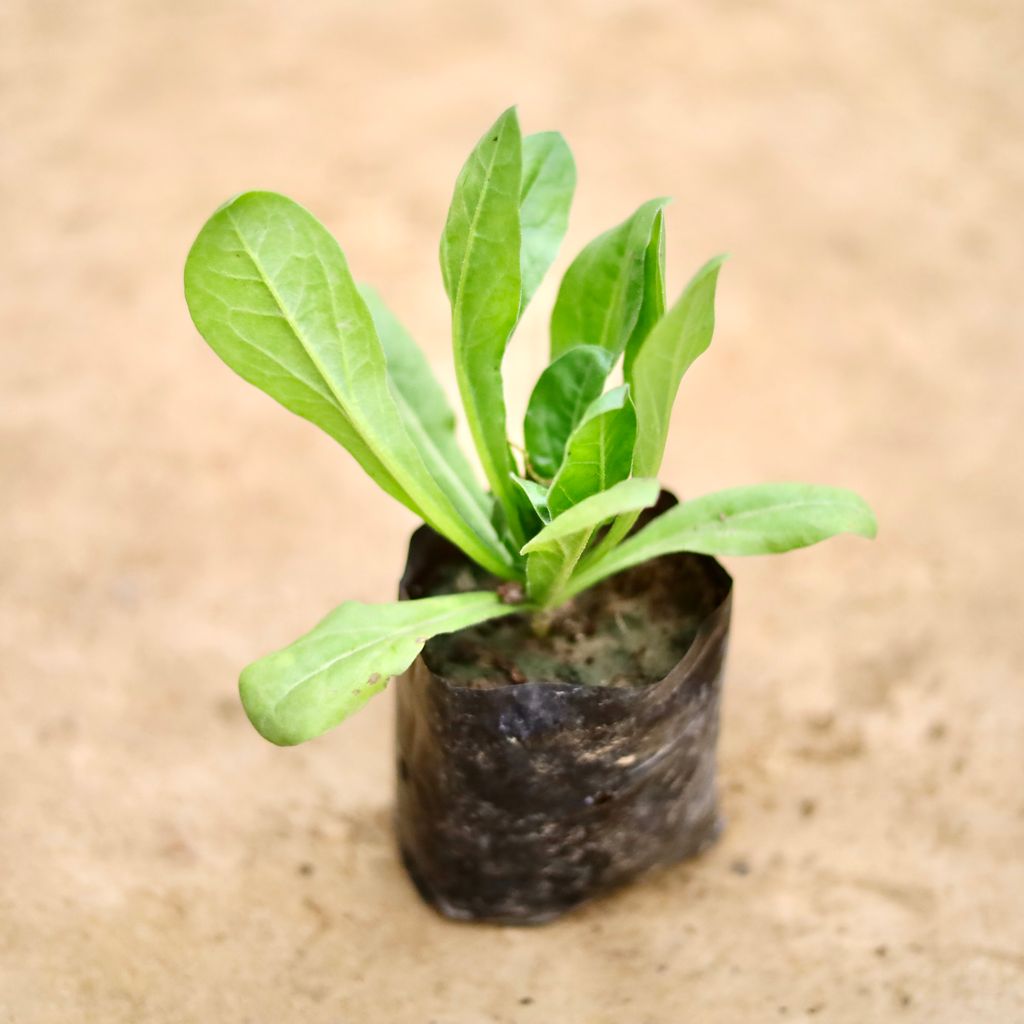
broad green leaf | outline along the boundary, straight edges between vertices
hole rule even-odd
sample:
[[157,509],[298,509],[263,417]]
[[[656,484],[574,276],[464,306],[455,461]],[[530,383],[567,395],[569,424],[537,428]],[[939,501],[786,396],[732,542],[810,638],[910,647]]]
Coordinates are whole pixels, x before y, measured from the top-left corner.
[[526,136],[522,142],[522,175],[520,204],[522,297],[520,312],[526,306],[557,254],[567,228],[569,213],[576,182],[576,168],[570,149],[559,132],[544,132]]
[[551,517],[547,502],[548,494],[548,488],[533,480],[513,475],[513,480],[525,496],[539,519],[544,523],[548,522]]
[[407,430],[430,473],[474,531],[494,546],[500,546],[502,542],[491,521],[492,501],[480,487],[456,439],[456,421],[443,390],[435,378],[425,357],[412,338],[372,287],[359,284],[359,289],[370,310],[387,359],[389,377]]
[[596,346],[578,346],[565,352],[547,367],[540,376],[530,397],[524,421],[524,438],[530,469],[539,477],[549,480],[553,478],[563,460],[568,439],[582,418],[590,403],[600,396],[612,364],[612,358],[606,350]]
[[413,662],[429,638],[525,609],[521,606],[505,605],[495,592],[473,592],[376,605],[351,601],[341,604],[309,632],[288,646],[249,665],[241,674],[240,689],[243,705],[253,725],[267,740],[280,745],[292,745],[314,738],[341,722],[387,686],[389,678],[404,671]]
[[644,293],[645,258],[656,217],[667,200],[660,197],[643,204],[630,218],[596,238],[583,249],[567,270],[560,287],[551,319],[551,353],[552,361],[569,349],[584,344],[604,347],[616,360],[623,351],[637,324]]
[[522,548],[522,554],[529,554],[552,542],[582,531],[596,528],[602,523],[625,512],[639,511],[652,506],[657,502],[661,488],[657,479],[633,477],[587,498],[558,515]]
[[755,555],[777,553],[811,545],[843,532],[873,538],[876,532],[876,519],[866,502],[850,490],[819,485],[780,483],[733,488],[688,501],[669,509],[607,555],[590,557],[571,584],[572,594],[588,588],[608,576],[662,555],[684,551],[721,555]]
[[651,506],[657,501],[660,488],[658,480],[635,479],[626,480],[588,498],[559,515],[524,546],[523,553],[527,555],[527,591],[531,600],[540,605],[554,605],[564,599],[566,587],[596,528],[603,522],[617,515]]
[[506,577],[516,574],[509,554],[498,543],[482,538],[467,525],[455,505],[431,475],[409,435],[389,383],[386,358],[370,314],[351,277],[343,253],[329,232],[308,212],[284,196],[251,191],[222,206],[203,227],[186,259],[185,290],[191,316],[203,337],[231,368],[293,411],[316,423],[342,443],[383,488],[401,501],[488,570]]
[[[277,198],[263,193],[250,193],[238,197],[219,208],[203,228],[190,251],[185,268],[185,296],[195,326],[222,360],[244,379],[264,391],[290,411],[314,423],[345,447],[370,476],[388,493],[419,515],[417,506],[352,423],[293,324],[287,318],[258,261],[265,262],[271,254],[255,253],[246,239],[258,233],[253,224],[264,214],[280,226],[291,221],[291,211],[283,213]],[[275,251],[272,264],[279,269],[288,257]]]
[[601,396],[593,402],[569,439],[564,460],[549,488],[548,506],[555,517],[577,503],[626,479],[630,474],[637,428],[636,416],[629,394],[629,385],[622,385]]
[[506,435],[506,414],[501,375],[502,358],[519,316],[522,284],[520,264],[521,236],[519,208],[522,164],[521,136],[515,109],[506,110],[476,146],[458,177],[441,244],[442,273],[452,309],[452,330],[456,375],[469,426],[491,489],[501,504],[514,538],[521,543],[524,533],[511,475],[515,470]]
[[632,365],[641,345],[653,327],[664,315],[666,304],[664,210],[659,210],[655,218],[644,262],[644,284],[640,308],[636,324],[625,349],[623,370],[626,380],[630,379]]
[[[718,274],[725,256],[719,256],[709,261],[695,274],[675,304],[655,325],[636,353],[627,377],[637,416],[637,433],[633,469],[637,476],[655,476],[659,471],[667,439],[672,410],[681,380],[695,359],[708,348],[713,334],[715,292]],[[602,555],[613,549],[632,527],[637,517],[626,515],[615,523],[602,541],[599,550]]]

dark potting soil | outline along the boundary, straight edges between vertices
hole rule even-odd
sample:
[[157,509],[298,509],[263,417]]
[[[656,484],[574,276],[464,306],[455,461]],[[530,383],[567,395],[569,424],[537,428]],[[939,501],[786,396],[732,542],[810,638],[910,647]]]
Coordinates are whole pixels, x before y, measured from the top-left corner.
[[[543,635],[539,635],[528,615],[510,616],[429,640],[423,655],[429,667],[456,684],[474,688],[489,688],[530,681],[550,681],[597,686],[641,686],[659,681],[677,665],[691,645],[702,621],[715,609],[716,597],[699,562],[685,556],[658,559],[610,577],[550,614]],[[440,569],[430,585],[430,593],[451,593],[495,587],[498,582],[470,562],[448,563]]]
[[[605,581],[553,614],[542,637],[523,614],[430,641],[396,686],[398,787],[396,826],[405,866],[424,898],[442,913],[456,919],[530,925],[546,921],[657,866],[676,863],[707,848],[721,832],[715,789],[715,756],[722,673],[731,609],[731,578],[713,559],[699,555],[668,555]],[[414,533],[400,592],[405,599],[498,584],[480,574],[459,550],[425,526]]]

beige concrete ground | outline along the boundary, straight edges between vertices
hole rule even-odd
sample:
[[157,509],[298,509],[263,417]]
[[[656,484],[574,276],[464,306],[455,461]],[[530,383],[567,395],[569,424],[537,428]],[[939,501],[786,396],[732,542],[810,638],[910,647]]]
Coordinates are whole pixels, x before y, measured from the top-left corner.
[[[660,1024],[801,1021],[1024,1022],[1024,711],[1021,223],[1024,175],[1021,6],[984,0],[826,2],[303,2],[5,0],[0,6],[0,917],[0,1023],[390,1024]],[[850,538],[774,561],[730,562],[739,587],[721,756],[728,835],[710,855],[538,931],[450,926],[422,908],[400,872],[390,835],[390,698],[318,742],[287,752],[261,742],[236,706],[235,673],[251,657],[292,638],[342,598],[383,599],[392,593],[412,519],[383,498],[334,444],[231,376],[193,333],[180,293],[180,269],[190,239],[216,203],[247,186],[283,189],[308,205],[339,235],[357,272],[381,286],[450,377],[436,243],[453,177],[470,144],[502,107],[517,100],[526,129],[562,127],[576,149],[582,177],[570,237],[572,249],[647,197],[671,191],[669,270],[674,289],[708,254],[729,249],[716,345],[686,383],[664,479],[685,493],[776,477],[853,485],[876,504],[882,531],[874,546]],[[515,404],[542,363],[544,318],[535,310],[509,358]]]

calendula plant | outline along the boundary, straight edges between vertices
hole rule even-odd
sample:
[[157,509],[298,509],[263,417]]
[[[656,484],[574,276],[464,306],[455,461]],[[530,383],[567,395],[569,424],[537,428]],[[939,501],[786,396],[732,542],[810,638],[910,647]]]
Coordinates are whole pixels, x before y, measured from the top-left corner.
[[[611,575],[667,553],[687,551],[721,555],[751,555],[787,551],[845,532],[873,537],[875,520],[865,501],[845,489],[794,483],[739,487],[684,502],[634,531],[638,513],[654,504],[673,404],[684,373],[711,342],[720,256],[701,266],[672,306],[666,306],[663,198],[650,201],[585,247],[564,274],[550,322],[551,358],[528,399],[521,463],[509,444],[502,376],[502,358],[527,304],[556,256],[566,227],[577,174],[569,147],[556,131],[522,136],[514,108],[504,112],[474,148],[458,177],[440,248],[441,272],[452,310],[452,342],[458,390],[489,489],[484,490],[456,439],[454,413],[420,349],[372,288],[354,282],[338,242],[307,210],[279,194],[247,192],[221,206],[202,228],[186,260],[185,293],[194,325],[224,362],[288,409],[316,424],[349,451],[376,483],[485,570],[511,586],[374,605],[347,600],[291,645],[246,667],[239,682],[244,706],[257,731],[276,744],[294,744],[317,736],[346,718],[412,663],[430,637],[514,613],[545,614]],[[608,379],[621,358],[623,383],[606,389]]]

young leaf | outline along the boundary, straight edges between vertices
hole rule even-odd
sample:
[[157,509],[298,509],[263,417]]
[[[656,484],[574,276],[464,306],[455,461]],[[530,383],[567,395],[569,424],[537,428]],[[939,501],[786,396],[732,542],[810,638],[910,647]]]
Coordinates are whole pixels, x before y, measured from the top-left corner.
[[649,245],[655,218],[667,200],[660,197],[643,204],[630,218],[596,238],[583,249],[567,270],[560,287],[551,319],[551,356],[553,360],[569,349],[582,344],[597,345],[606,349],[615,360],[623,351],[637,324],[644,292],[645,255]]
[[522,175],[520,204],[522,297],[520,312],[527,304],[556,256],[567,228],[569,213],[576,182],[576,168],[570,149],[559,132],[545,132],[526,136],[522,142]]
[[680,298],[653,328],[637,352],[627,379],[631,386],[638,422],[635,468],[638,475],[655,475],[659,470],[667,438],[672,409],[681,380],[692,363],[710,344],[714,327],[714,304],[717,279],[724,255],[707,262],[691,280]]
[[[708,348],[713,334],[715,289],[719,270],[725,257],[719,256],[709,261],[696,273],[672,308],[658,321],[636,353],[627,376],[637,414],[637,431],[633,472],[642,476],[655,476],[660,468],[668,433],[673,405],[683,376],[695,359]],[[629,532],[637,518],[629,515],[619,518],[603,539],[597,553],[602,555],[612,550]]]
[[547,502],[548,494],[548,489],[534,480],[523,478],[517,475],[513,475],[513,480],[523,493],[541,522],[546,523],[550,521],[551,517]]
[[636,415],[629,394],[629,385],[623,385],[606,393],[593,402],[569,439],[564,460],[549,489],[548,502],[552,515],[556,517],[574,504],[627,478],[631,469],[637,429]]
[[665,554],[687,551],[717,555],[755,555],[777,553],[814,544],[840,533],[850,533],[873,539],[877,524],[868,503],[849,490],[825,486],[794,483],[781,483],[732,488],[689,501],[671,508],[605,556],[595,553],[572,581],[570,592],[576,593],[617,572]]
[[601,393],[612,364],[610,353],[597,346],[578,346],[565,352],[547,367],[540,376],[530,397],[524,421],[524,437],[531,470],[540,477],[548,480],[553,478],[564,458],[566,443],[588,407]]
[[657,502],[661,487],[657,479],[635,477],[623,481],[582,501],[568,509],[552,520],[522,548],[522,554],[530,554],[551,543],[581,531],[595,529],[602,523],[622,513],[642,510],[652,506]]
[[657,480],[632,478],[622,482],[583,500],[554,519],[523,547],[523,553],[527,555],[527,590],[531,600],[540,605],[555,605],[565,597],[565,589],[596,528],[603,522],[617,515],[651,506],[657,501],[660,486]]
[[630,379],[632,366],[640,347],[653,327],[664,315],[666,304],[664,210],[659,210],[655,218],[644,260],[644,282],[640,308],[636,324],[625,349],[623,368],[625,379]]
[[386,359],[368,310],[349,273],[343,253],[329,232],[307,211],[281,195],[255,192],[241,195],[220,208],[202,229],[186,259],[185,290],[191,315],[199,331],[223,361],[289,409],[320,425],[343,444],[378,483],[490,571],[507,577],[516,574],[506,549],[475,534],[428,470],[407,431],[389,384]]
[[441,264],[445,287],[451,303],[453,343],[457,380],[472,435],[492,491],[501,504],[514,538],[521,543],[524,533],[511,475],[515,468],[506,438],[506,416],[501,374],[502,357],[519,316],[521,300],[521,234],[519,209],[522,165],[521,136],[515,109],[507,110],[475,147],[458,177],[441,244]]
[[334,727],[387,685],[388,679],[409,667],[430,637],[524,610],[525,605],[506,606],[495,592],[471,592],[373,606],[352,601],[341,604],[316,626],[292,644],[249,665],[240,676],[240,693],[247,715],[260,734],[277,745],[292,745],[311,739]]

